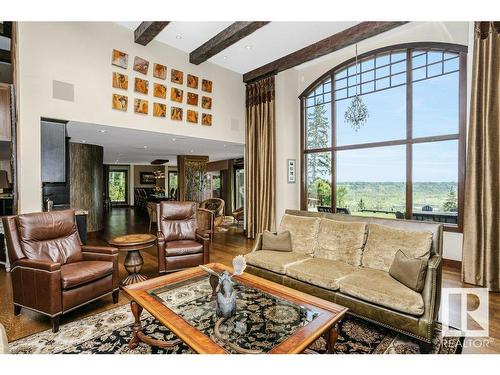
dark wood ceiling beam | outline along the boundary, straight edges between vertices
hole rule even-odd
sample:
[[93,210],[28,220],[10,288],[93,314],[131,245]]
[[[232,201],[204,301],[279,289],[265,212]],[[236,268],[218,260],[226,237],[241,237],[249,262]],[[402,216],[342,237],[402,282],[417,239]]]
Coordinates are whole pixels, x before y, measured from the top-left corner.
[[0,62],[9,63],[11,63],[11,52],[7,50],[0,49]]
[[198,65],[249,35],[269,23],[269,21],[245,22],[239,21],[241,22],[235,22],[199,47],[190,53],[189,61],[193,64]]
[[248,72],[243,75],[243,81],[246,83],[268,75],[277,73],[291,68],[354,44],[407,23],[407,21],[401,21],[399,22],[363,22],[301,49]]
[[144,21],[138,26],[134,32],[134,42],[145,46],[155,38],[171,21]]

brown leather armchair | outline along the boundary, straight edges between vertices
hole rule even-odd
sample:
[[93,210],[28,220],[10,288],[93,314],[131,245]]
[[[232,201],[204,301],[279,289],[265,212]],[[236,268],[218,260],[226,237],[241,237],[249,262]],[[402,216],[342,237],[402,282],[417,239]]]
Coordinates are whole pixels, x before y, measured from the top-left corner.
[[77,230],[74,210],[57,211],[2,217],[11,265],[11,279],[13,292],[14,314],[19,315],[22,307],[48,315],[51,319],[53,333],[59,330],[59,320],[61,315],[99,298],[112,294],[114,303],[118,302],[119,291],[118,276],[118,250],[112,247],[90,246],[82,245]]
[[210,237],[213,238],[215,232],[215,228],[223,222],[224,218],[224,211],[225,203],[223,199],[217,198],[209,198],[200,203],[197,214],[198,218],[199,227],[202,231],[210,233]]
[[158,265],[159,273],[169,272],[199,265],[209,263],[209,254],[210,246],[209,237],[197,230],[197,217],[196,202],[191,202],[162,201],[157,206],[158,232],[157,236],[158,240]]

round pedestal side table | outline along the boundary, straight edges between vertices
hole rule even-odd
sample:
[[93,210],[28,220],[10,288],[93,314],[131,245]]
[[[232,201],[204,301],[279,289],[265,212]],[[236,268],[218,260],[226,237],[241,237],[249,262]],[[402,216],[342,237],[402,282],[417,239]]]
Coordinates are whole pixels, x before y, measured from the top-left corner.
[[116,247],[121,251],[127,252],[127,254],[124,262],[124,266],[129,275],[125,279],[121,281],[121,285],[124,286],[143,281],[144,281],[148,278],[144,275],[140,274],[144,261],[139,251],[146,249],[155,245],[156,240],[156,236],[149,234],[131,234],[129,235],[119,236],[109,242],[110,245]]

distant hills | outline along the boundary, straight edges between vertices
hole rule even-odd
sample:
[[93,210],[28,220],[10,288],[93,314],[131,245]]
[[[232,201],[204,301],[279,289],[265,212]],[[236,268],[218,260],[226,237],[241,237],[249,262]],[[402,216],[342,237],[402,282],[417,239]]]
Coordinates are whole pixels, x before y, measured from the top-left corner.
[[[337,191],[344,189],[346,190],[338,195],[343,202],[339,202],[338,207],[346,207],[352,212],[359,211],[361,208],[390,211],[399,211],[404,212],[405,208],[405,183],[401,182],[337,182]],[[426,205],[430,205],[435,212],[444,211],[443,206],[445,202],[450,200],[450,190],[452,197],[455,193],[455,199],[456,201],[457,182],[413,182],[413,207],[420,208]]]

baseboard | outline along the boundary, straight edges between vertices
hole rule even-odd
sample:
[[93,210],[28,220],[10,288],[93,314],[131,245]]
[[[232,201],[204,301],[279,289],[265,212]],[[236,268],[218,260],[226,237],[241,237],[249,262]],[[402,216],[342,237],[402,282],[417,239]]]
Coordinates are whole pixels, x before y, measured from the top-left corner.
[[460,261],[448,259],[442,259],[443,266],[449,268],[460,270],[462,269],[462,262]]

